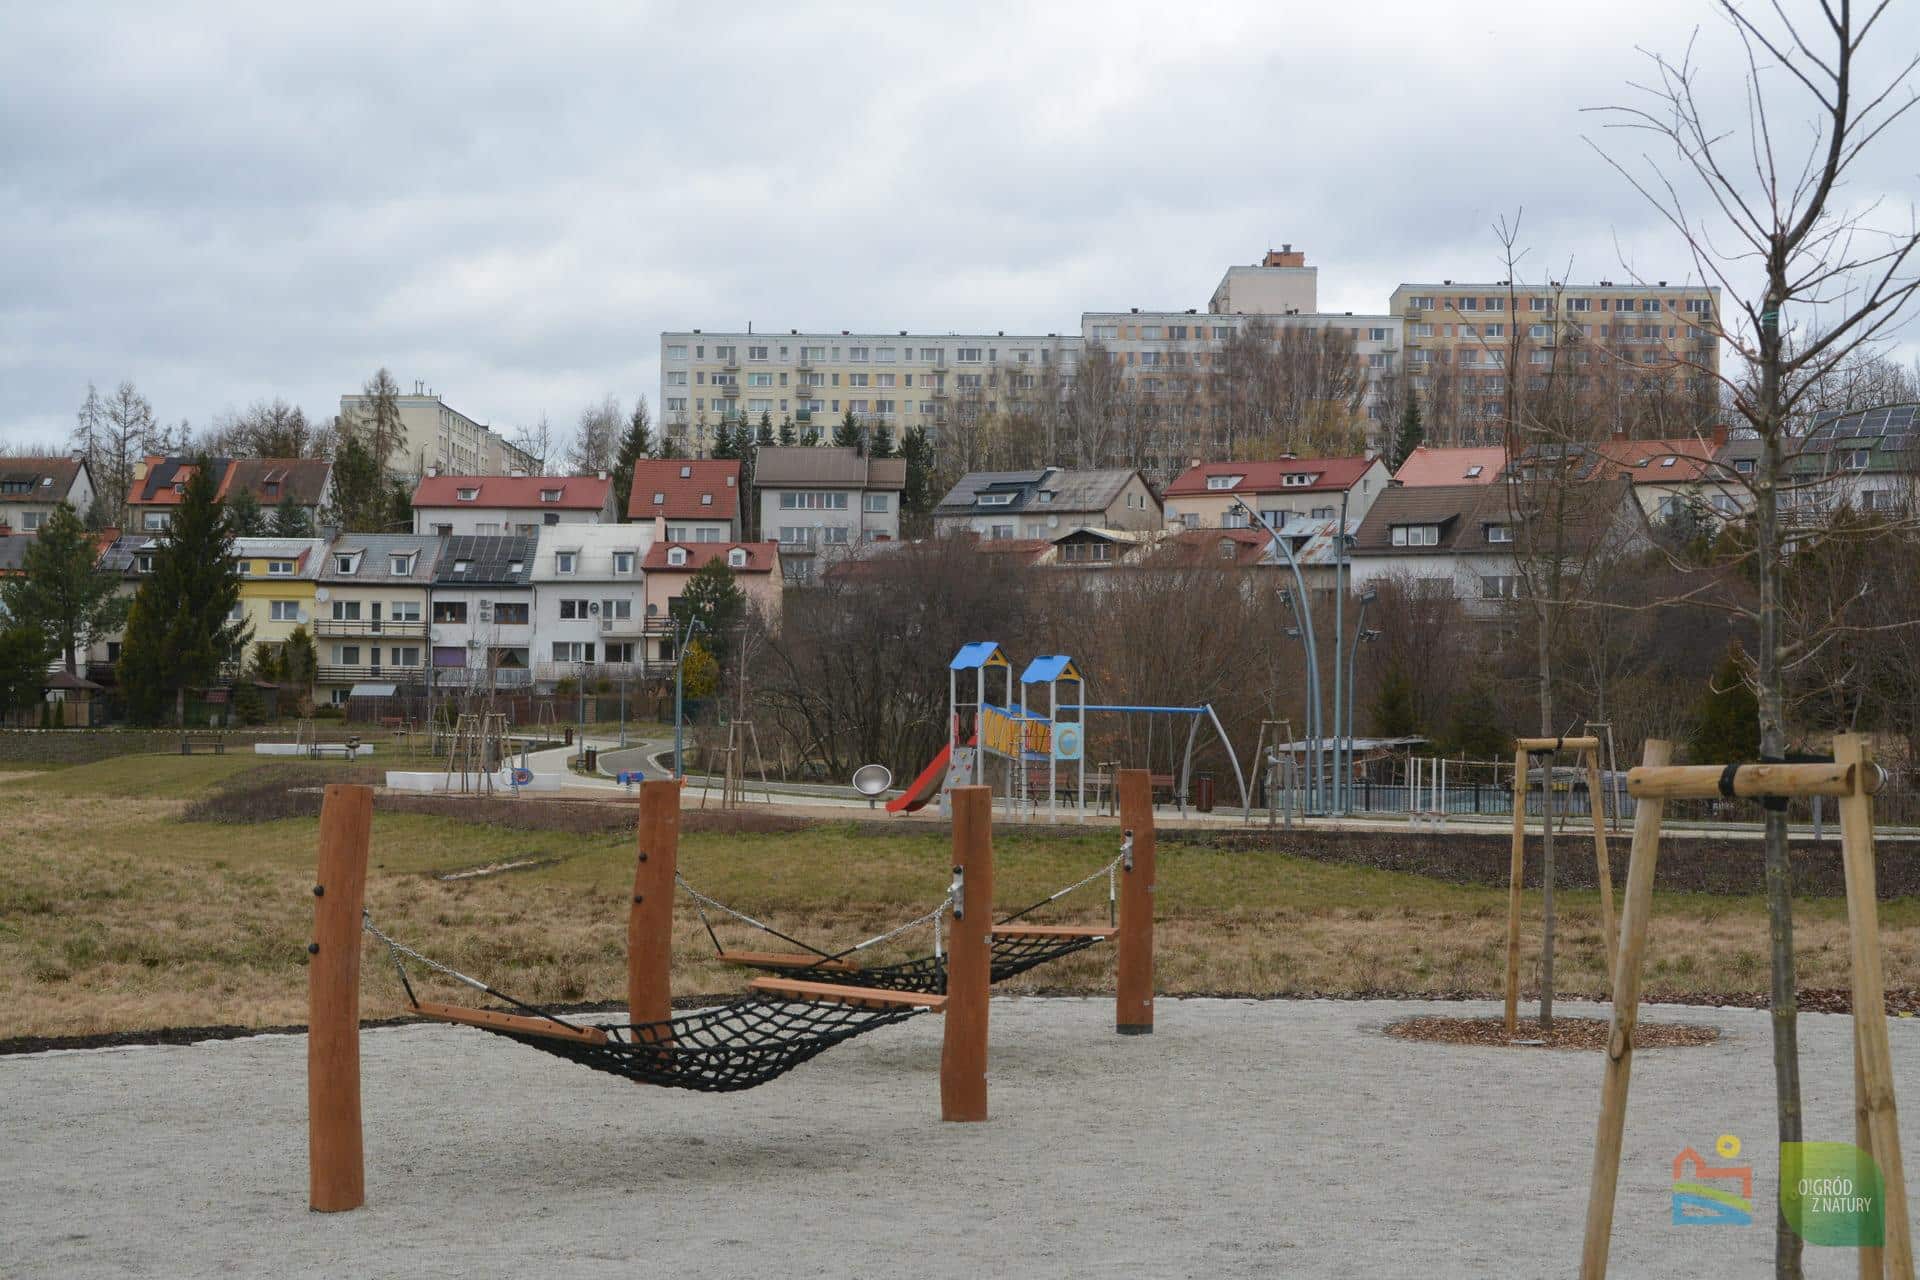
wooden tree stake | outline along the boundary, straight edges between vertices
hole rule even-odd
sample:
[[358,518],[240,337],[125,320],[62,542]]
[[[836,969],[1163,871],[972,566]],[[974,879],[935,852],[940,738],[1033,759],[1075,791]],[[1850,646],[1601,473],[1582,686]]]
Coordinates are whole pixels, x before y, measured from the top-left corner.
[[1508,910],[1505,997],[1505,1030],[1509,1039],[1516,1034],[1519,991],[1521,907],[1524,866],[1526,801],[1528,792],[1528,753],[1523,749],[1516,749],[1513,791],[1513,811]]
[[1598,748],[1584,752],[1594,833],[1597,887],[1599,891],[1603,944],[1610,991],[1614,978],[1614,966],[1618,942],[1606,825],[1605,806]]
[[1122,826],[1132,832],[1131,866],[1122,871],[1117,942],[1116,1031],[1124,1035],[1152,1034],[1154,1021],[1154,922],[1156,870],[1155,833],[1150,771],[1142,769],[1119,770],[1118,787]]
[[372,814],[371,787],[333,784],[325,788],[319,827],[314,929],[309,948],[309,1016],[308,1065],[310,1208],[322,1212],[349,1211],[365,1203],[359,1040],[359,973],[363,910]]

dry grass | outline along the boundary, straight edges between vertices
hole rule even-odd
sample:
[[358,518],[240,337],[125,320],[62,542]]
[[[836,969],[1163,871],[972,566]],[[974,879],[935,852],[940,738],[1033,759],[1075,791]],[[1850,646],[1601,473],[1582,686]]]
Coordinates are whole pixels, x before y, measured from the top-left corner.
[[[223,1024],[259,1026],[301,1022],[315,822],[303,817],[246,825],[182,822],[186,801],[215,783],[257,784],[254,759],[152,756],[65,769],[0,787],[0,829],[10,833],[0,860],[0,1038]],[[1493,995],[1504,975],[1504,893],[1399,874],[1284,857],[1162,845],[1157,986],[1168,993]],[[527,999],[558,1002],[614,1000],[623,992],[624,905],[631,881],[631,837],[510,830],[424,815],[379,814],[368,903],[381,925],[427,952]],[[909,829],[879,837],[853,825],[825,825],[792,835],[684,835],[681,868],[696,886],[801,937],[844,943],[876,933],[932,904],[944,890],[949,856],[940,836]],[[1766,924],[1759,900],[1685,895],[1663,900],[1653,923],[1647,998],[1749,1002],[1766,987]],[[997,846],[1000,900],[1023,906],[1111,857],[1112,835],[1020,833],[1003,834]],[[1593,894],[1562,894],[1558,988],[1564,996],[1601,995],[1606,984]],[[1844,987],[1847,951],[1842,904],[1824,899],[1800,905],[1801,984]],[[719,965],[692,910],[679,912],[674,985],[681,994],[738,990],[744,975]],[[1112,953],[1099,947],[1023,977],[1011,989],[1109,991]],[[1886,904],[1889,986],[1920,984],[1920,904]],[[365,1010],[370,1017],[398,1011],[399,989],[382,957],[368,951]],[[444,883],[434,873],[529,858],[551,861],[535,869]],[[1050,909],[1039,918],[1101,920],[1105,887],[1089,886],[1072,910]],[[770,945],[736,925],[721,931],[732,945]],[[1537,921],[1529,921],[1528,980],[1537,950]]]

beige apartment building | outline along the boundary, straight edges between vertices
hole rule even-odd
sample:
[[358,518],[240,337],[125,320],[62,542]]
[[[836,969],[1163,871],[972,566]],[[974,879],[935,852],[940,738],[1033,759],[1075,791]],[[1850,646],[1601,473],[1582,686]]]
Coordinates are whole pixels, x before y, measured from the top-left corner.
[[1447,444],[1473,444],[1501,438],[1508,393],[1544,392],[1551,376],[1570,375],[1589,399],[1594,425],[1608,433],[1673,435],[1707,426],[1717,394],[1720,354],[1712,323],[1719,307],[1719,289],[1659,282],[1533,285],[1444,280],[1437,283],[1402,283],[1391,296],[1390,310],[1404,327],[1407,388],[1421,399],[1428,439]]
[[764,414],[775,427],[790,420],[798,437],[816,429],[823,444],[848,411],[869,428],[885,423],[897,441],[906,430],[921,426],[934,438],[959,404],[995,409],[1053,383],[1044,375],[1053,370],[1069,376],[1080,345],[1078,338],[1055,335],[862,333],[710,333],[697,330],[661,333],[661,428],[666,437],[691,454],[703,455],[720,425],[758,424]]
[[[423,383],[415,382],[413,392],[396,398],[406,443],[389,462],[391,470],[417,478],[431,469],[458,475],[502,475],[533,470],[535,460],[487,426],[452,408]],[[342,395],[339,414],[345,419],[364,422],[371,414],[371,398],[361,394]]]

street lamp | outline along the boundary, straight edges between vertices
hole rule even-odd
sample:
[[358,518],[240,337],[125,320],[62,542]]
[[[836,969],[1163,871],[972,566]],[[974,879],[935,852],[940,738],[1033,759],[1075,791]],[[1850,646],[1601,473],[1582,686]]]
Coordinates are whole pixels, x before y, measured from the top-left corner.
[[1371,640],[1381,634],[1378,630],[1369,631],[1364,624],[1366,608],[1378,600],[1378,591],[1370,587],[1360,595],[1355,623],[1355,634],[1347,665],[1346,708],[1345,718],[1347,733],[1345,770],[1343,774],[1344,798],[1342,812],[1349,817],[1352,813],[1352,785],[1353,744],[1355,720],[1354,704],[1357,669],[1358,647],[1363,640]]
[[697,617],[687,617],[684,629],[676,628],[675,691],[674,777],[684,780],[683,738],[684,710],[684,662],[688,646],[694,633],[706,629]]
[[1288,629],[1288,635],[1303,638],[1307,657],[1308,709],[1308,752],[1310,771],[1307,790],[1309,808],[1324,788],[1322,769],[1322,703],[1316,642],[1313,629],[1310,602],[1303,576],[1290,546],[1271,523],[1241,500],[1236,499],[1232,508],[1259,524],[1282,555],[1294,578],[1295,590],[1281,588],[1281,603],[1292,606],[1298,626]]

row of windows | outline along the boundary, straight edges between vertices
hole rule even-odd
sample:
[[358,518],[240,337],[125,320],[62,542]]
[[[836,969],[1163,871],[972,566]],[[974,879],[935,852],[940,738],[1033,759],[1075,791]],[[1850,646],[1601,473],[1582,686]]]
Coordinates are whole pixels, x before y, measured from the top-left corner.
[[[861,345],[844,347],[838,345],[799,346],[797,359],[802,363],[910,363],[945,364],[948,349],[943,347],[877,347]],[[957,363],[997,363],[1001,353],[998,347],[961,347],[952,349]],[[750,362],[764,362],[773,359],[788,361],[796,358],[790,345],[777,345],[777,357],[772,346],[748,345],[745,352]],[[697,360],[708,359],[708,344],[669,344],[666,349],[668,361],[684,361],[690,358]],[[1008,352],[1014,363],[1050,363],[1053,352],[1050,348],[1012,350]],[[737,362],[739,349],[736,345],[712,345],[712,358],[729,364]]]
[[[1656,298],[1592,298],[1572,295],[1564,299],[1567,311],[1583,313],[1593,311],[1657,313],[1679,309],[1694,315],[1711,315],[1711,302],[1706,298],[1669,299],[1664,302]],[[1506,312],[1505,296],[1459,296],[1437,299],[1431,295],[1417,295],[1407,298],[1407,308],[1421,310],[1445,309],[1463,313],[1480,312]],[[1530,313],[1553,313],[1556,309],[1556,297],[1528,296],[1524,307]]]

